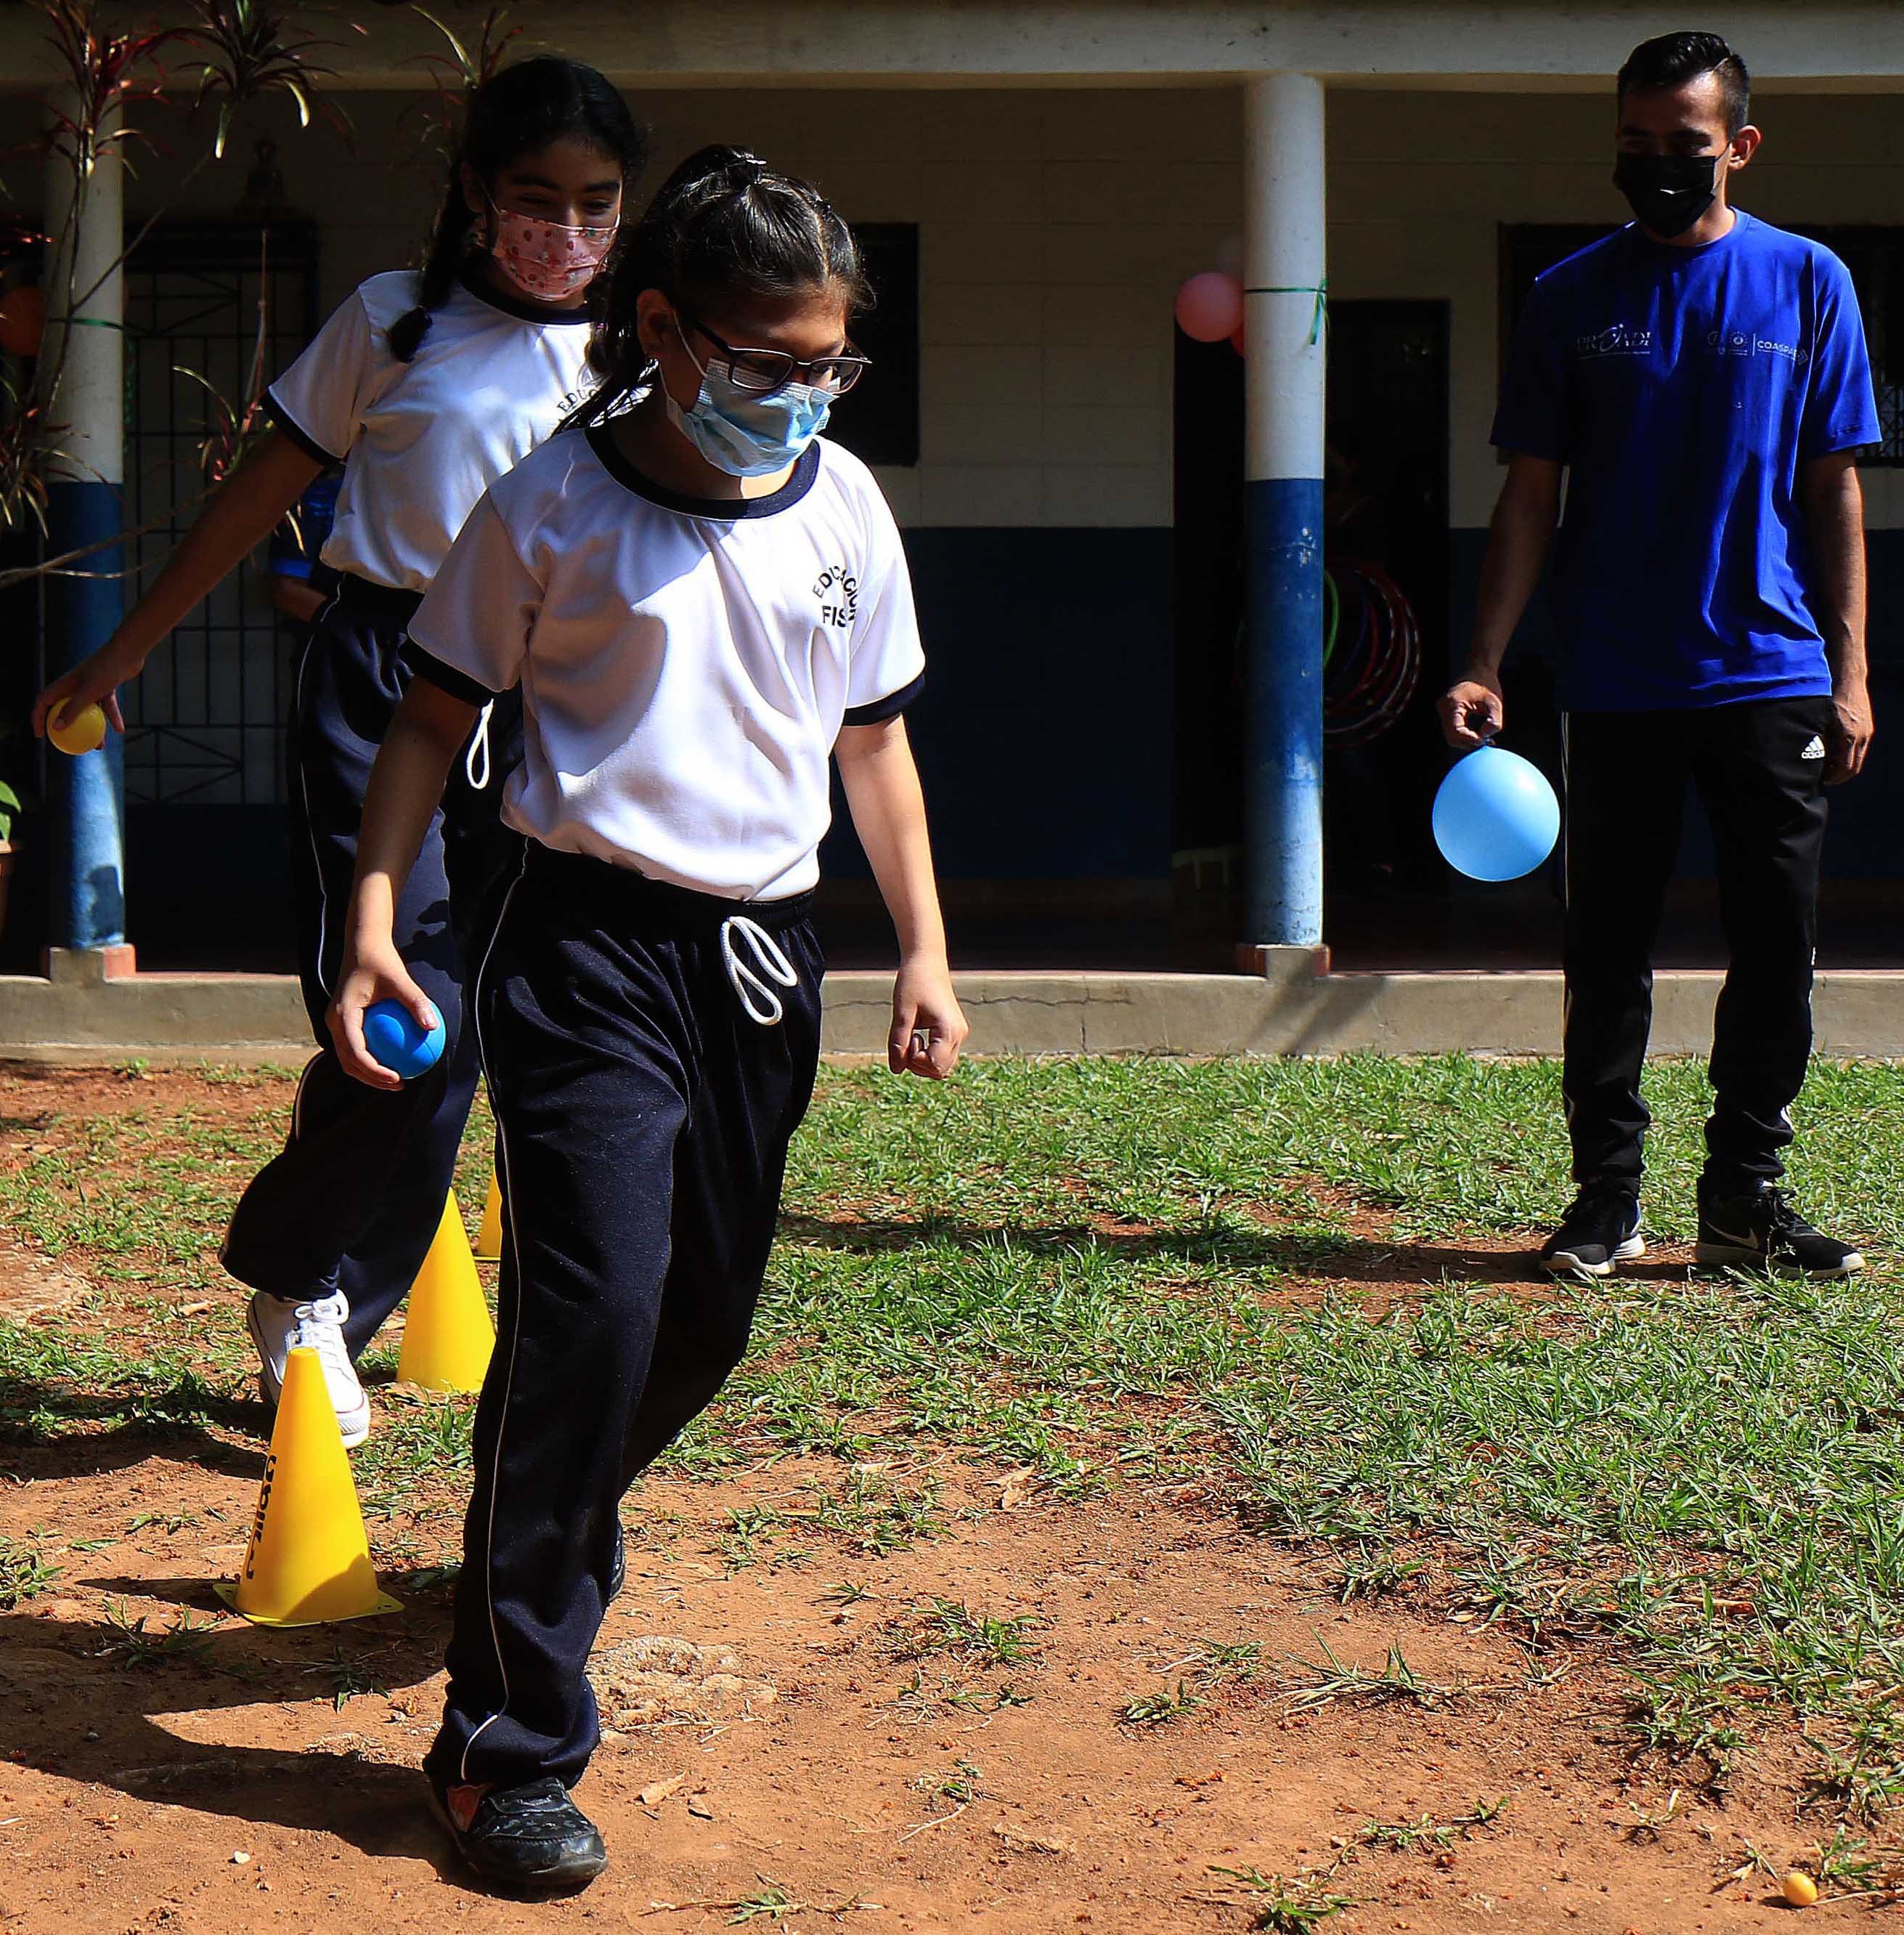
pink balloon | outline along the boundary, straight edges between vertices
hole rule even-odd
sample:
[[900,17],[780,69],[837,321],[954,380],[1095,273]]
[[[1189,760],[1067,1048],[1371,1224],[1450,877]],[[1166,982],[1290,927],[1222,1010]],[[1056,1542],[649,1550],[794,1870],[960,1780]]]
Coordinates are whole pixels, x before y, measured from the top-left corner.
[[1192,276],[1182,284],[1175,297],[1175,313],[1178,325],[1192,340],[1212,343],[1230,336],[1242,325],[1244,312],[1242,287],[1235,276],[1213,270]]

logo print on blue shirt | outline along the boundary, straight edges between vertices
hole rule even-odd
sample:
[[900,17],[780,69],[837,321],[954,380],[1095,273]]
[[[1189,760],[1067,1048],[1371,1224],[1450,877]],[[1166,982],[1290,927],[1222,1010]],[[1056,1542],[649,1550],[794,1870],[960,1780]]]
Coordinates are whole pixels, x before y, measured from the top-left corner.
[[1580,335],[1574,338],[1574,354],[1581,359],[1616,356],[1641,356],[1650,355],[1655,345],[1652,330],[1616,322],[1601,331]]
[[1707,349],[1721,356],[1774,355],[1784,358],[1801,367],[1809,360],[1807,351],[1802,345],[1774,340],[1743,331],[1709,330],[1705,339]]

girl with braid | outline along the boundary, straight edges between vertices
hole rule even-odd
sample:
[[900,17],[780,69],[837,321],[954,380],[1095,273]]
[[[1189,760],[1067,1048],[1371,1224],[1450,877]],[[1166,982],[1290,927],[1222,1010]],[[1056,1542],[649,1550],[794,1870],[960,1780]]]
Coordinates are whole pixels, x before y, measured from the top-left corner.
[[500,70],[475,93],[425,268],[375,276],[358,288],[264,400],[273,430],[206,510],[109,641],[39,696],[35,730],[96,701],[122,732],[115,687],[138,675],[153,649],[277,525],[324,468],[341,462],[344,478],[322,561],[341,575],[297,661],[287,759],[301,919],[300,980],[319,1048],[300,1082],[288,1145],[253,1180],[237,1209],[222,1253],[226,1269],[255,1291],[247,1313],[266,1402],[276,1404],[288,1349],[301,1344],[318,1351],[347,1444],[367,1436],[370,1412],[354,1362],[409,1290],[438,1226],[478,1071],[474,1031],[463,1026],[466,966],[485,939],[490,894],[518,843],[497,814],[512,735],[501,707],[477,720],[393,916],[400,943],[448,1037],[435,1067],[404,1087],[380,1091],[349,1079],[330,1048],[324,1019],[336,984],[365,786],[377,749],[409,681],[400,653],[409,621],[473,506],[589,394],[590,289],[618,240],[623,197],[647,158],[647,138],[617,89],[593,68],[547,56]]

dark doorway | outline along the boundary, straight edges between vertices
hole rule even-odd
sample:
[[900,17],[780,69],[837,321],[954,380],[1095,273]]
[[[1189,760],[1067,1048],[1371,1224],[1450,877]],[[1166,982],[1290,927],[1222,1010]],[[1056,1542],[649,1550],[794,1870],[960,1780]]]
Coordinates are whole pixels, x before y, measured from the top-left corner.
[[[294,957],[283,757],[291,641],[258,571],[241,567],[186,619],[125,694],[128,928],[144,967],[286,969]],[[133,597],[192,522],[206,486],[201,446],[228,423],[228,409],[242,409],[254,382],[288,367],[317,327],[317,231],[309,221],[239,219],[161,222],[143,237],[124,272],[129,402],[125,466],[127,525],[143,534],[128,546]]]
[[829,423],[828,434],[871,465],[904,467],[917,465],[921,452],[919,232],[916,224],[856,224],[853,231],[874,296],[874,304],[853,322],[854,343],[872,360],[872,370]]
[[[1358,744],[1331,741],[1325,771],[1325,933],[1338,951],[1353,950],[1361,933],[1388,924],[1387,904],[1397,893],[1443,889],[1428,831],[1429,803],[1445,764],[1433,712],[1448,650],[1448,308],[1442,302],[1366,300],[1331,306],[1327,404],[1326,555],[1341,595],[1338,651],[1353,649],[1359,587],[1386,578],[1412,611],[1421,670],[1410,699]],[[1227,967],[1240,933],[1242,516],[1244,363],[1229,344],[1200,345],[1178,335],[1175,364],[1176,720],[1174,836],[1178,954],[1185,965]],[[1341,723],[1356,716],[1350,696]]]
[[[261,583],[241,569],[197,608],[155,653],[143,678],[125,689],[127,930],[146,968],[281,968],[291,962],[292,931],[282,754],[288,647]],[[243,409],[256,371],[268,377],[293,361],[317,327],[317,231],[313,222],[277,219],[164,219],[146,228],[135,214],[125,224],[135,240],[124,267],[126,415],[123,500],[128,603],[193,521],[207,487],[201,447],[230,430],[230,411]],[[14,654],[0,684],[0,774],[37,804],[45,754],[26,734],[23,720],[47,670],[37,648]],[[16,972],[36,967],[46,931],[48,852],[41,827],[29,823],[26,860],[16,877],[0,967]],[[38,587],[28,583],[0,598],[15,635],[38,641]],[[17,533],[0,551],[0,562],[29,563],[36,545]],[[8,372],[16,394],[26,379],[16,364]]]

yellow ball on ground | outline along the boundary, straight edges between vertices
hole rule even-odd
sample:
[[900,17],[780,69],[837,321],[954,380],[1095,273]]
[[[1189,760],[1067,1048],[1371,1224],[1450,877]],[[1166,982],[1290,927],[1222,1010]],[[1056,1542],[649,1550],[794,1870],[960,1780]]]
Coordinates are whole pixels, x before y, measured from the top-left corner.
[[1795,1906],[1805,1906],[1815,1904],[1819,1898],[1819,1891],[1816,1881],[1803,1870],[1794,1870],[1784,1877],[1782,1891],[1787,1903]]
[[107,733],[107,720],[102,708],[95,703],[81,708],[63,726],[48,724],[47,738],[59,750],[74,756],[92,751],[103,744]]

